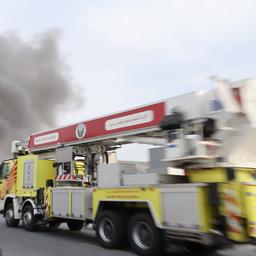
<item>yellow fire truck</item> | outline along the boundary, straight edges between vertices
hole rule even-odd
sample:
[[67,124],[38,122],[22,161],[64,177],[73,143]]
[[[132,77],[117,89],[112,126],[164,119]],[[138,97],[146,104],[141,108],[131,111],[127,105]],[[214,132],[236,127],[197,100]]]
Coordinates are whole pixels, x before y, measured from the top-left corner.
[[[122,248],[128,241],[133,250],[140,255],[158,255],[166,244],[178,242],[190,247],[198,245],[211,248],[224,239],[240,242],[251,243],[256,239],[256,167],[256,154],[253,141],[255,130],[252,120],[252,112],[246,111],[245,102],[248,98],[247,92],[253,82],[247,81],[239,85],[226,85],[224,81],[217,81],[217,89],[203,93],[196,92],[171,98],[164,101],[52,130],[30,135],[28,143],[14,141],[12,145],[13,159],[2,162],[0,173],[0,209],[6,220],[6,224],[11,227],[16,227],[22,219],[25,230],[34,231],[44,224],[55,228],[61,223],[66,223],[71,231],[78,231],[85,227],[95,228],[98,243],[106,248]],[[146,168],[141,168],[135,163],[112,161],[111,157],[120,147],[130,143],[150,144],[158,147],[151,149],[150,162]],[[174,175],[169,172],[182,169],[185,175]]]

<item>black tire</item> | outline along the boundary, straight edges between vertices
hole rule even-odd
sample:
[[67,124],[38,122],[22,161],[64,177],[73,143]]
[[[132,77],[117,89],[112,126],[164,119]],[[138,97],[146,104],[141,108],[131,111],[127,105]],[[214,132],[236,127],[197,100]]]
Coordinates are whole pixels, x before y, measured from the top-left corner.
[[156,227],[150,214],[146,213],[136,213],[131,219],[129,223],[128,235],[131,247],[137,254],[147,256],[157,255],[161,255],[164,251],[163,246],[163,242],[160,230]]
[[32,206],[30,205],[26,205],[28,206],[25,206],[22,212],[22,216],[23,224],[24,228],[28,231],[36,231],[38,229],[37,220],[38,220],[37,216],[34,215],[34,211]]
[[98,217],[96,223],[96,236],[97,240],[102,247],[107,248],[113,249],[116,248],[121,248],[125,245],[126,231],[126,227],[124,219],[121,213],[120,213],[113,211],[106,210],[101,213]]
[[84,222],[78,221],[70,221],[66,223],[68,224],[67,225],[70,231],[79,231],[83,228],[84,224]]
[[7,226],[10,227],[17,227],[19,224],[19,219],[14,219],[14,211],[13,204],[11,203],[9,203],[6,208],[5,215],[5,221]]

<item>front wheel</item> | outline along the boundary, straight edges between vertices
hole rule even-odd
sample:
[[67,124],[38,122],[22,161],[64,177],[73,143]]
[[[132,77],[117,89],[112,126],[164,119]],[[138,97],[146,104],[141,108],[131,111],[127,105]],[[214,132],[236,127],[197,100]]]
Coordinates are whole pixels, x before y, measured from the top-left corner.
[[38,229],[37,220],[36,215],[35,217],[34,212],[32,206],[28,205],[23,209],[22,217],[24,228],[28,231],[36,231]]
[[19,224],[19,219],[15,219],[14,216],[14,211],[13,204],[11,203],[9,204],[8,204],[6,208],[5,217],[6,225],[9,227],[17,227]]
[[131,219],[129,223],[129,231],[128,229],[129,240],[132,248],[137,254],[147,256],[157,255],[161,255],[161,253],[163,250],[163,246],[161,234],[160,230],[156,227],[150,215],[146,213],[139,213],[134,215]]

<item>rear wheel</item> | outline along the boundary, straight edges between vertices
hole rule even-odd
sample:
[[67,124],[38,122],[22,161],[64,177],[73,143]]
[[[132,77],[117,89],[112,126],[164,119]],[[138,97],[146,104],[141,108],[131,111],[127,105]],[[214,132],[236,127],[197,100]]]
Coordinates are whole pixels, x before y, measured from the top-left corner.
[[84,222],[78,221],[71,221],[67,222],[67,225],[70,231],[79,231],[83,228]]
[[23,210],[22,217],[24,228],[28,231],[36,231],[38,229],[37,220],[37,216],[34,215],[34,213],[33,209],[31,205],[27,205]]
[[120,214],[114,211],[110,211],[106,210],[101,213],[97,220],[96,225],[96,235],[97,239],[101,246],[105,247],[106,248],[118,248],[122,247],[125,243],[125,238],[126,234],[125,229],[125,222],[120,212]]
[[10,227],[17,227],[19,224],[19,220],[14,218],[14,211],[13,204],[11,203],[9,204],[8,204],[6,208],[5,217],[6,225]]
[[133,216],[130,221],[129,226],[129,232],[128,230],[129,240],[132,248],[137,254],[142,255],[148,256],[155,255],[160,255],[163,250],[163,246],[161,234],[160,230],[156,227],[150,215],[146,213],[138,213]]

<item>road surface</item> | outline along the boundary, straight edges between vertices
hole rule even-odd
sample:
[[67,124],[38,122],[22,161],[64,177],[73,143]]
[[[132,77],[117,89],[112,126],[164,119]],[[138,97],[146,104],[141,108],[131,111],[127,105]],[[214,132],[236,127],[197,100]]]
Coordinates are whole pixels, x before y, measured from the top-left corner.
[[[134,254],[128,249],[122,251],[116,250],[107,250],[99,246],[96,241],[94,231],[69,232],[64,224],[59,229],[52,229],[45,227],[40,229],[38,232],[34,233],[28,232],[23,229],[21,225],[17,228],[9,228],[5,226],[4,219],[0,215],[0,242],[3,249],[3,256],[74,256],[126,256],[133,256]],[[232,248],[227,248],[208,255],[211,256],[256,256],[256,246],[248,245],[238,245]],[[193,254],[183,251],[179,248],[172,248],[173,252],[167,252],[166,254],[172,256],[176,255],[183,256],[192,256]],[[198,254],[195,255],[207,255],[206,253]]]

